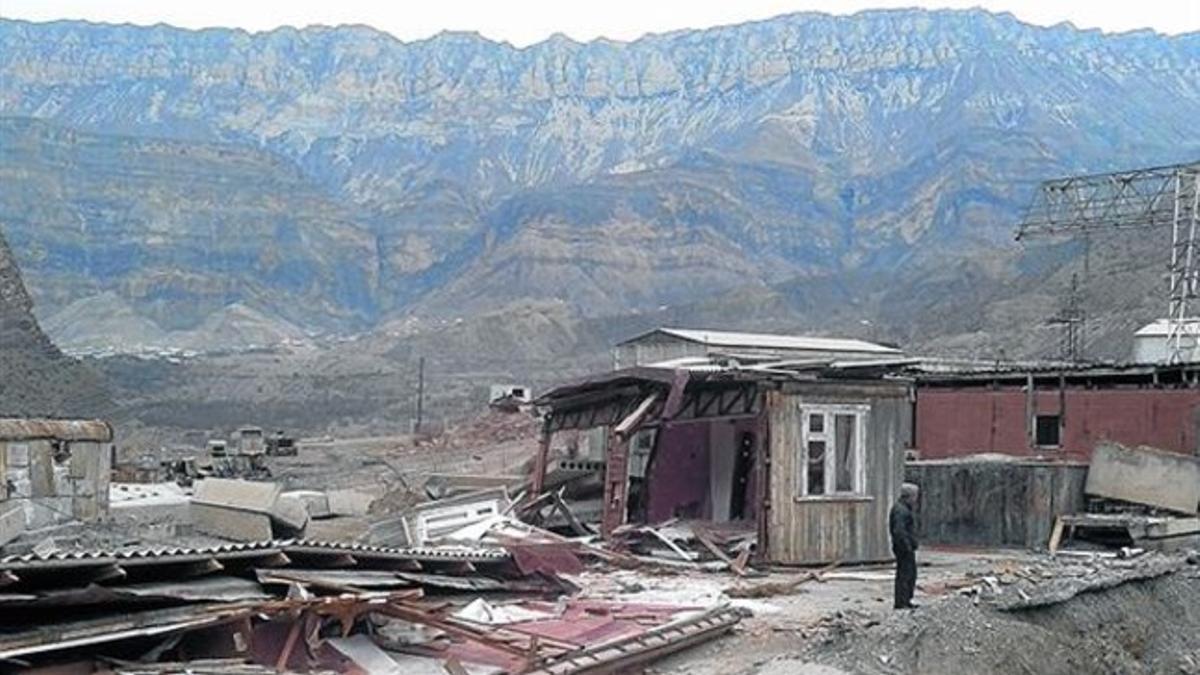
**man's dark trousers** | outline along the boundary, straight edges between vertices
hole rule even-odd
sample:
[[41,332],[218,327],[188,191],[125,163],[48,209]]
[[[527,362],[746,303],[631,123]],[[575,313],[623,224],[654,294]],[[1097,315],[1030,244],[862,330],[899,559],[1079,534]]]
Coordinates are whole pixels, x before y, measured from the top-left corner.
[[898,547],[892,547],[896,560],[896,570],[894,596],[894,607],[898,609],[910,607],[914,593],[917,574],[917,568],[915,552],[910,549],[904,551]]

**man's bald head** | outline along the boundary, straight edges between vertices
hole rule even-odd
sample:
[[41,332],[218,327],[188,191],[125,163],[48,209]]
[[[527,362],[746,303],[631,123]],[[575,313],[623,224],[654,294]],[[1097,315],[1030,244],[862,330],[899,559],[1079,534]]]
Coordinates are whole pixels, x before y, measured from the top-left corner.
[[900,496],[901,500],[910,505],[916,505],[920,490],[917,484],[905,482],[901,485],[900,492]]

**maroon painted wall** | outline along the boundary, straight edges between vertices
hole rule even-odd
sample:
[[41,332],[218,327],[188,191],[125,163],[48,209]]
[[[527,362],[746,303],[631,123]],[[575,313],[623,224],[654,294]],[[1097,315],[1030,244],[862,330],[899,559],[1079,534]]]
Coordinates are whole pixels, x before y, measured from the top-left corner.
[[647,476],[647,495],[646,518],[648,523],[657,523],[676,517],[698,519],[711,518],[711,507],[709,503],[710,480],[709,475],[710,456],[708,446],[708,423],[691,423],[670,426],[660,432],[657,449]]
[[[1020,388],[1008,387],[998,389],[918,387],[916,398],[916,444],[922,459],[938,459],[986,452],[1026,456],[1041,455],[1087,461],[1098,441],[1111,440],[1127,445],[1146,445],[1188,454],[1196,454],[1198,412],[1200,408],[1200,390],[1178,389],[1067,389],[1065,395],[1065,422],[1061,432],[1061,450],[1030,448],[1026,419],[1026,394]],[[1057,414],[1061,408],[1058,389],[1037,391],[1036,408],[1038,414]]]

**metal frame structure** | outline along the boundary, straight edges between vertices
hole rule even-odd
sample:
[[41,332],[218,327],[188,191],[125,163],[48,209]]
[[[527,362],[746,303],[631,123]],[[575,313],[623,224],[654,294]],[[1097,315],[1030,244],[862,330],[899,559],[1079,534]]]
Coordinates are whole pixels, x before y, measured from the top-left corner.
[[1200,336],[1195,322],[1188,322],[1188,302],[1195,298],[1200,287],[1200,168],[1199,162],[1110,173],[1054,179],[1042,183],[1018,227],[1017,240],[1038,236],[1077,235],[1086,237],[1094,231],[1170,227],[1172,234],[1168,273],[1168,336],[1169,362],[1177,363],[1184,359],[1185,349],[1194,348]]

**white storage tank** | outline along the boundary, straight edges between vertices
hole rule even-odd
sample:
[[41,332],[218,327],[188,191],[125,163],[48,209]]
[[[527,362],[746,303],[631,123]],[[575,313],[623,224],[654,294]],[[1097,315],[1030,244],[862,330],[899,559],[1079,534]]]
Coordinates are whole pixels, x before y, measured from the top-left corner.
[[[1161,319],[1144,326],[1134,334],[1133,359],[1135,363],[1164,363],[1169,361],[1172,349],[1168,344],[1169,320]],[[1184,329],[1182,362],[1200,362],[1200,318],[1190,318],[1184,321]]]

